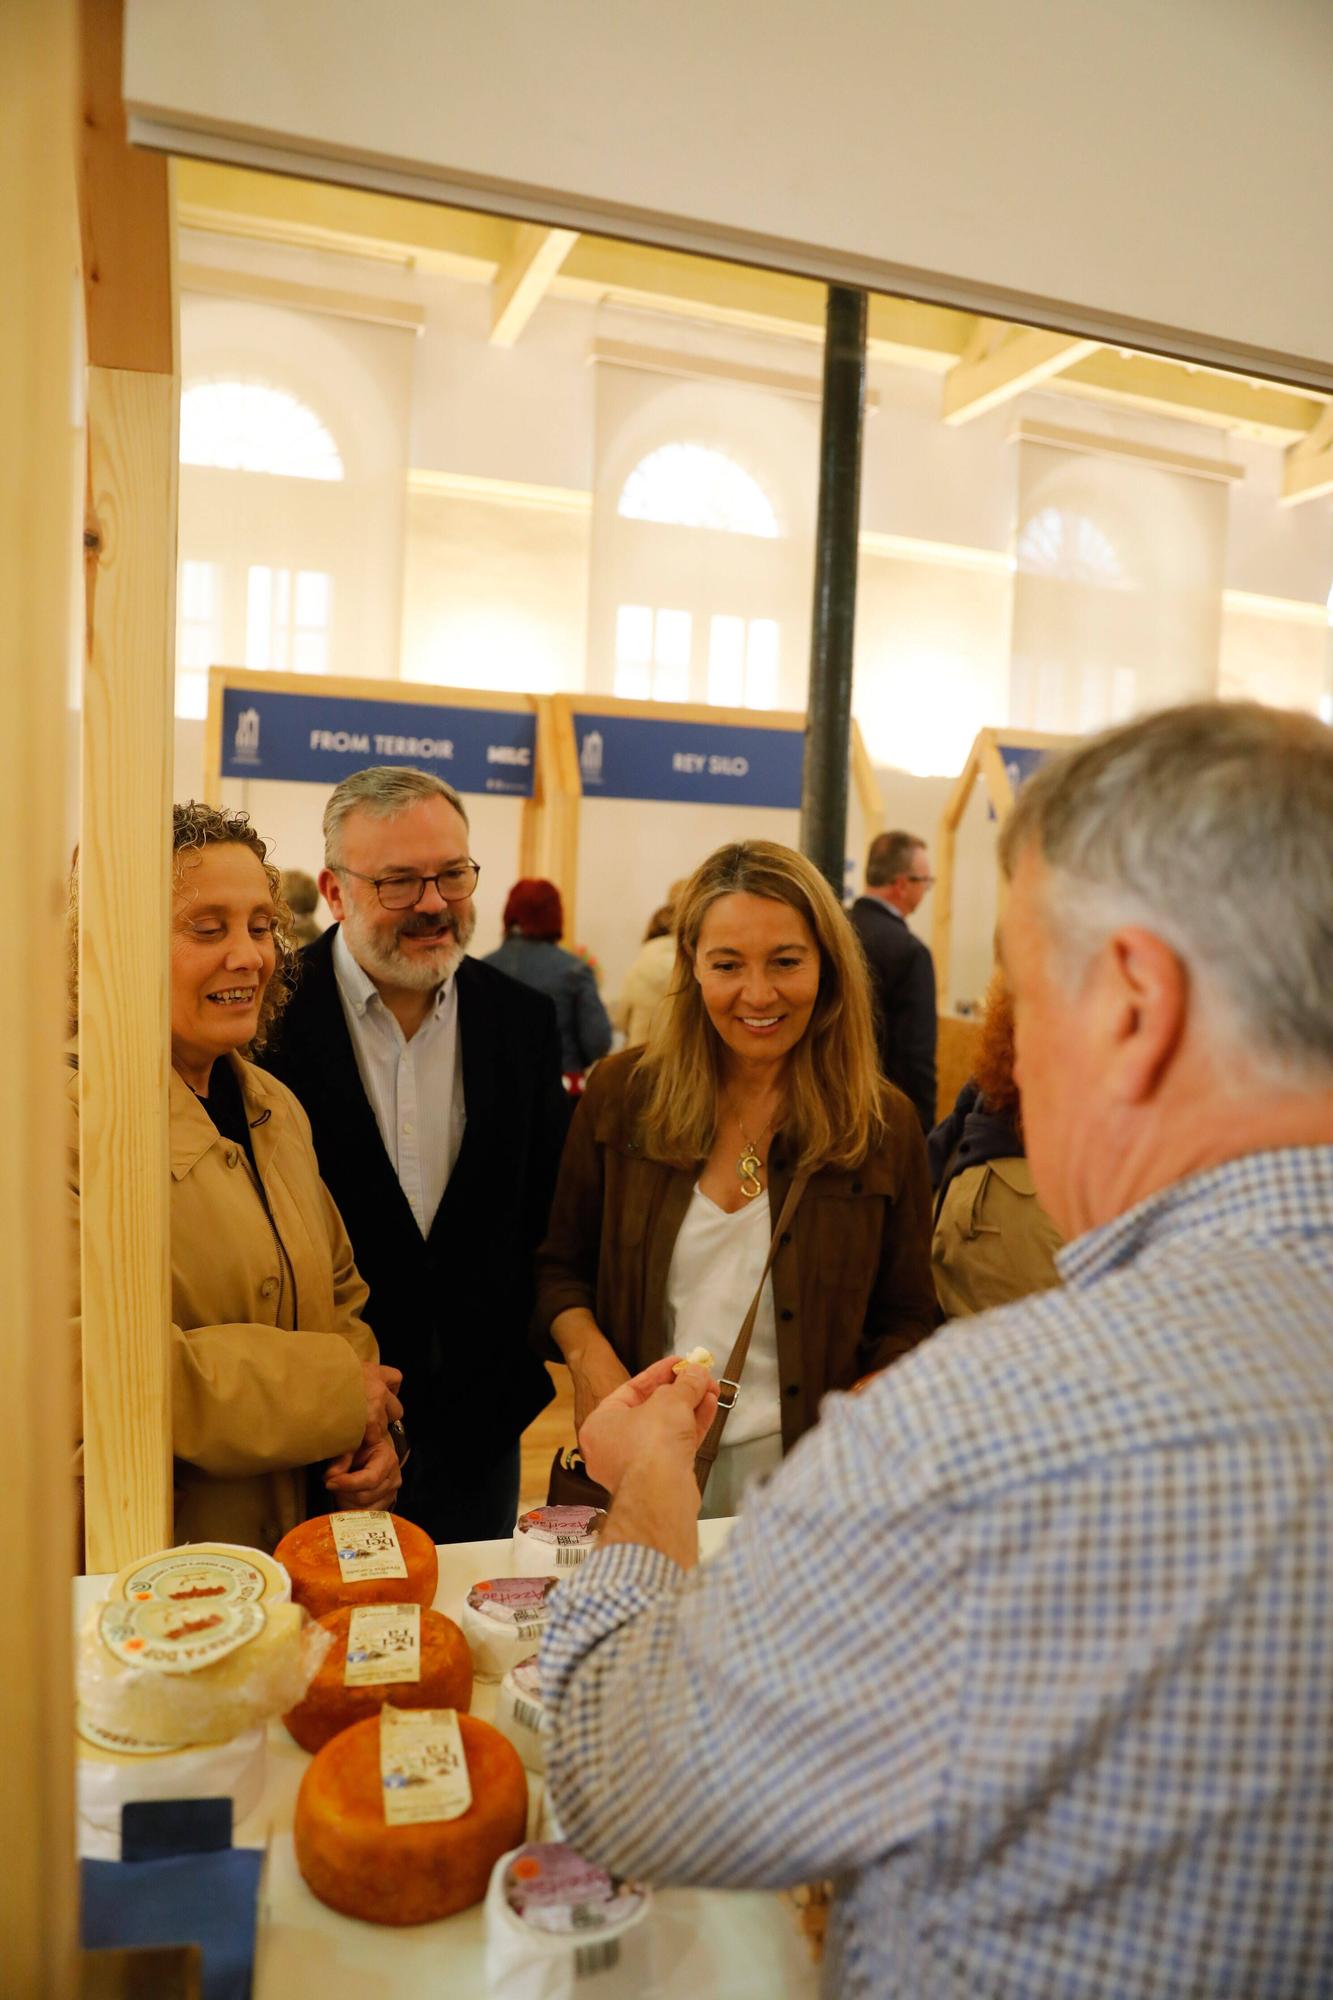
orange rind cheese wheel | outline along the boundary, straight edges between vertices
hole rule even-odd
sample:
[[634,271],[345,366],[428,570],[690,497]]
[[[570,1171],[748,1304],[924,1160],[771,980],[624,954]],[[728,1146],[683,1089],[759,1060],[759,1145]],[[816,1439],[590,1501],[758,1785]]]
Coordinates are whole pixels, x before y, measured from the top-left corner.
[[380,1759],[380,1723],[378,1714],[344,1729],[319,1751],[304,1774],[294,1813],[294,1846],[300,1873],[315,1896],[334,1910],[369,1922],[401,1926],[437,1920],[482,1902],[495,1861],[526,1838],[527,1780],[517,1751],[497,1729],[466,1714],[458,1717],[473,1798],[466,1812],[451,1820],[392,1826],[385,1824]]
[[319,1515],[299,1524],[283,1537],[273,1555],[290,1574],[293,1599],[317,1619],[340,1607],[380,1603],[415,1602],[425,1607],[432,1605],[438,1585],[438,1560],[435,1546],[425,1532],[403,1517],[391,1516],[408,1576],[343,1580],[329,1515]]
[[287,1729],[299,1746],[314,1754],[338,1733],[366,1717],[373,1717],[387,1702],[401,1708],[469,1708],[472,1693],[473,1671],[469,1647],[458,1625],[442,1614],[423,1608],[420,1621],[420,1681],[350,1687],[343,1685],[349,1630],[354,1607],[345,1606],[326,1614],[318,1621],[334,1642],[302,1701],[282,1718]]

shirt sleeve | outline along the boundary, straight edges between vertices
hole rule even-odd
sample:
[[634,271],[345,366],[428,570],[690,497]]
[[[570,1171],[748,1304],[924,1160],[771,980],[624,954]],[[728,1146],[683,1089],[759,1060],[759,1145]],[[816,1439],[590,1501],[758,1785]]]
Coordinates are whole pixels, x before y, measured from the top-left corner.
[[613,1034],[611,1021],[601,998],[592,969],[586,965],[581,968],[575,992],[575,1033],[582,1065],[586,1068],[609,1052]]
[[745,1887],[784,1886],[863,1867],[925,1834],[938,1818],[962,1674],[957,1614],[960,1558],[946,1513],[902,1424],[892,1420],[893,1391],[888,1379],[858,1398],[830,1397],[820,1424],[748,1504],[720,1556],[686,1575],[656,1550],[617,1544],[593,1555],[557,1594],[540,1657],[549,1715],[548,1782],[563,1834],[575,1847],[618,1872],[663,1883]]

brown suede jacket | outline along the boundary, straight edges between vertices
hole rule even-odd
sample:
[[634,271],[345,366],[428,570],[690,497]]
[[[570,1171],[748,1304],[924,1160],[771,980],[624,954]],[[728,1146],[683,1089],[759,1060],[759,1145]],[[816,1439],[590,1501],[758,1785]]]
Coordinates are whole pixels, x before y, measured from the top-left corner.
[[[816,1421],[821,1397],[895,1361],[932,1331],[938,1320],[930,1265],[931,1199],[923,1137],[913,1107],[899,1091],[884,1085],[889,1132],[881,1147],[854,1171],[820,1170],[813,1175],[771,1267],[781,1382],[784,1451]],[[569,1307],[586,1307],[631,1373],[647,1366],[664,1352],[663,1309],[673,1248],[698,1174],[646,1156],[633,1113],[632,1078],[642,1051],[634,1048],[604,1060],[591,1074],[566,1142],[546,1240],[538,1253],[536,1327],[548,1357],[560,1358],[548,1335],[553,1318]],[[770,1146],[769,1204],[775,1223],[793,1175],[780,1133]]]

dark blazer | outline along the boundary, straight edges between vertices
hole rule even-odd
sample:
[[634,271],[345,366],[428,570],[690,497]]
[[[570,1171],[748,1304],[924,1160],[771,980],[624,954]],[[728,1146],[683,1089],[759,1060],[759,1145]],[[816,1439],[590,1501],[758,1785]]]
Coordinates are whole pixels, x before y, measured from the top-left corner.
[[858,896],[849,913],[869,965],[878,1005],[877,1034],[882,1072],[913,1101],[924,1133],[930,1133],[936,1122],[936,1063],[937,1007],[933,961],[927,947],[911,930],[904,919],[876,896]]
[[331,960],[335,925],[302,952],[294,994],[261,1061],[296,1093],[310,1119],[320,1171],[341,1212],[369,1298],[363,1311],[386,1363],[402,1368],[406,1424],[413,1447],[403,1494],[425,1494],[420,1510],[437,1515],[451,1492],[484,1476],[554,1393],[530,1342],[534,1252],[544,1233],[567,1120],[555,1013],[550,1000],[472,958],[464,958],[456,976],[466,1125],[459,1155],[427,1237],[423,1238],[385,1147],[360,1078]]

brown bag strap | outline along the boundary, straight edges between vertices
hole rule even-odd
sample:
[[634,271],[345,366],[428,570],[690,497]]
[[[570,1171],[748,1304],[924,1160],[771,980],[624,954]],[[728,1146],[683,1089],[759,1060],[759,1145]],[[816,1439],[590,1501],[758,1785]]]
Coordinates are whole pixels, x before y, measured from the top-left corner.
[[727,1361],[720,1383],[723,1394],[730,1389],[730,1401],[720,1401],[716,1416],[696,1455],[695,1476],[702,1497],[721,1443],[727,1420],[738,1396],[741,1377],[762,1297],[777,1251],[795,1213],[810,1177],[806,1174],[795,1177],[789,1187],[773,1232],[760,1281]]

